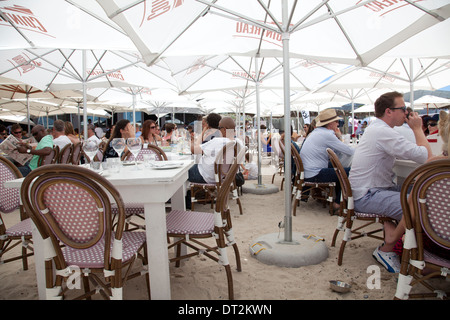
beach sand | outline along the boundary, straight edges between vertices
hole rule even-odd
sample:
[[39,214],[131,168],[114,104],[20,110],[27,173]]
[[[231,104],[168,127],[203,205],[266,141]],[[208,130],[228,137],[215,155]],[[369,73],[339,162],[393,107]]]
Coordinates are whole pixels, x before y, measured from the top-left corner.
[[[234,234],[241,254],[242,272],[237,272],[233,251],[229,249],[228,254],[233,271],[235,300],[392,300],[395,294],[398,275],[388,272],[373,259],[372,253],[381,241],[363,237],[347,244],[342,266],[337,266],[337,257],[343,234],[339,234],[336,247],[331,247],[331,240],[337,224],[338,216],[330,216],[328,209],[316,201],[311,199],[306,203],[302,202],[295,217],[292,217],[292,232],[311,234],[324,238],[328,251],[328,258],[319,264],[292,268],[264,264],[255,258],[250,252],[249,248],[259,236],[274,233],[280,233],[280,239],[284,238],[284,229],[279,229],[278,223],[284,219],[284,191],[267,195],[243,194],[241,198],[244,214],[240,216],[236,201],[230,200],[230,205]],[[202,256],[197,256],[183,263],[181,267],[170,266],[172,299],[181,300],[228,300],[226,275],[222,266]],[[33,257],[29,259],[29,271],[23,271],[21,261],[0,265],[0,300],[38,300]],[[147,299],[144,277],[139,277],[128,282],[124,289],[124,299],[135,300]],[[342,280],[352,285],[349,293],[338,293],[330,290],[329,280]],[[263,183],[270,184],[274,168],[266,165],[263,169]],[[17,212],[5,216],[5,225],[12,225],[18,218]],[[376,282],[368,280],[373,278],[373,270],[379,270],[379,287],[372,288]],[[199,211],[211,211],[210,205],[197,204],[195,209]],[[274,184],[280,187],[281,177],[277,174]],[[250,180],[247,184],[257,182]]]

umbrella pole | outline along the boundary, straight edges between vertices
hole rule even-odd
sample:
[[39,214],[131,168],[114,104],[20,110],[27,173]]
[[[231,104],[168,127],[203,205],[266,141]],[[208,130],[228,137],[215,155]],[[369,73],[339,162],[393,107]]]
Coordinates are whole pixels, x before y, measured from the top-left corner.
[[29,95],[28,86],[26,86],[26,92],[27,108],[27,118],[28,130],[28,134],[30,134],[31,133],[30,128],[30,112],[29,99]]
[[87,117],[86,94],[86,49],[82,49],[82,59],[83,63],[82,67],[83,71],[82,88],[83,92],[83,124],[84,122],[83,129],[83,133],[84,139],[87,139],[88,135],[87,130]]
[[[257,143],[258,159],[258,186],[262,185],[261,165],[262,161],[262,151],[261,132],[260,111],[260,102],[259,89],[260,89],[259,85],[260,83],[258,78],[255,84],[256,86],[256,96],[257,118],[257,139],[258,145]],[[256,55],[255,62],[256,75],[258,75],[258,61],[259,57],[257,56]]]
[[285,217],[284,242],[292,242],[292,227],[291,204],[291,142],[290,121],[290,85],[289,46],[289,39],[290,35],[288,30],[289,26],[288,21],[288,0],[283,0],[282,5],[282,10],[283,32],[282,36],[283,52],[283,78],[284,100],[284,115],[285,139],[284,143],[285,147]]
[[[409,59],[410,65],[410,106],[414,111],[414,84],[413,67],[413,62],[412,58]],[[428,114],[428,103],[427,105],[427,116]]]

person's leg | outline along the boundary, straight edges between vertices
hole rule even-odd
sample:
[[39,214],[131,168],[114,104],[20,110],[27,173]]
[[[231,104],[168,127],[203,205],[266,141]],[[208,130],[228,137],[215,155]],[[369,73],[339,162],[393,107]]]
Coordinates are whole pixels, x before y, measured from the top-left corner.
[[18,168],[21,173],[23,177],[26,177],[31,171],[30,167],[26,164],[26,165],[18,167]]
[[394,247],[397,242],[403,235],[405,231],[405,227],[400,199],[400,194],[399,190],[394,190],[378,189],[374,188],[369,190],[367,194],[362,198],[354,201],[354,207],[356,211],[368,213],[378,214],[390,217],[399,222],[398,224],[391,222],[385,222],[384,225],[385,242],[375,250],[373,256],[391,272],[399,272],[400,266],[400,259],[394,251]]
[[[341,195],[341,186],[338,178],[334,169],[335,168],[324,168],[320,170],[319,174],[311,178],[305,179],[305,181],[312,182],[334,182],[336,183],[335,192],[336,196],[334,200],[334,206],[335,208],[339,208],[340,201]],[[349,168],[345,168],[348,175],[348,172]]]
[[[198,166],[199,165],[195,164],[189,169],[188,174],[188,181],[194,183],[206,183],[206,182],[203,178],[198,169]],[[189,188],[186,193],[185,200],[186,209],[191,209],[192,204],[191,195],[191,191]]]
[[190,182],[199,183],[206,183],[206,182],[203,177],[200,173],[198,169],[198,164],[195,164],[189,169],[188,174],[188,179]]

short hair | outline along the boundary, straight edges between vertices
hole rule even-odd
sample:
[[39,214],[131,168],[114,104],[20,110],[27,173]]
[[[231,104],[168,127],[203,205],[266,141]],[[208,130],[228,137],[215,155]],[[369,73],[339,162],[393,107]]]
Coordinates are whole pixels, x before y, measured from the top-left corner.
[[6,131],[7,129],[4,125],[0,124],[0,132]]
[[374,105],[375,107],[375,115],[378,119],[384,116],[385,112],[386,109],[394,107],[395,103],[395,99],[399,97],[403,97],[403,94],[396,91],[392,91],[394,92],[389,92],[382,95],[376,100]]
[[218,129],[219,127],[219,123],[222,118],[219,114],[215,113],[211,113],[206,117],[206,121],[209,127],[212,128]]
[[165,126],[166,133],[171,133],[175,128],[176,127],[175,124],[171,123],[166,123]]
[[16,123],[12,125],[11,128],[11,132],[13,132],[17,130],[18,129],[20,129],[22,132],[22,128],[20,124]]
[[55,120],[53,124],[53,128],[58,132],[64,132],[65,128],[65,126],[64,121],[60,120]]

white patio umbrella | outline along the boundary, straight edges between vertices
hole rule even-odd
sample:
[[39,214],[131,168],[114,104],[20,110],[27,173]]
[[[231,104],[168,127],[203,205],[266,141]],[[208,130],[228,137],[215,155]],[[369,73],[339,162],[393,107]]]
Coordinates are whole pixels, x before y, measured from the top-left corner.
[[[384,10],[372,7],[371,1],[362,1],[355,5],[354,1],[306,1],[297,6],[297,1],[271,2],[270,7],[261,1],[205,1],[175,2],[171,5],[147,8],[144,3],[98,0],[109,17],[124,29],[131,38],[147,63],[151,64],[162,55],[207,54],[229,52],[258,56],[277,55],[284,58],[284,98],[285,113],[289,113],[290,101],[289,97],[290,83],[288,74],[289,66],[289,56],[312,57],[342,62],[350,64],[365,65],[415,34],[446,19],[450,16],[448,1],[427,2],[419,5],[410,2],[405,6],[391,2],[391,8]],[[286,185],[286,218],[285,241],[291,242],[290,196]],[[290,148],[286,148],[286,166],[290,165]],[[285,119],[285,127],[289,126],[290,119],[288,115]],[[288,171],[286,181],[290,183],[290,176]]]
[[[135,53],[104,50],[43,49],[28,49],[24,50],[0,50],[0,76],[7,77],[27,83],[44,91],[79,90],[82,94],[83,111],[87,110],[86,104],[90,96],[98,100],[107,96],[106,91],[115,88],[117,94],[123,94],[121,100],[126,98],[131,102],[138,92],[155,88],[170,87],[172,80],[168,71],[157,66],[147,67]],[[24,73],[23,66],[32,66]],[[15,57],[21,57],[20,61]],[[16,59],[21,63],[15,63]],[[84,117],[88,116],[84,111]]]
[[421,108],[425,108],[427,109],[427,113],[428,115],[429,107],[436,108],[440,108],[448,106],[450,106],[450,99],[440,97],[431,95],[424,95],[414,101],[414,106],[416,107],[417,106]]

